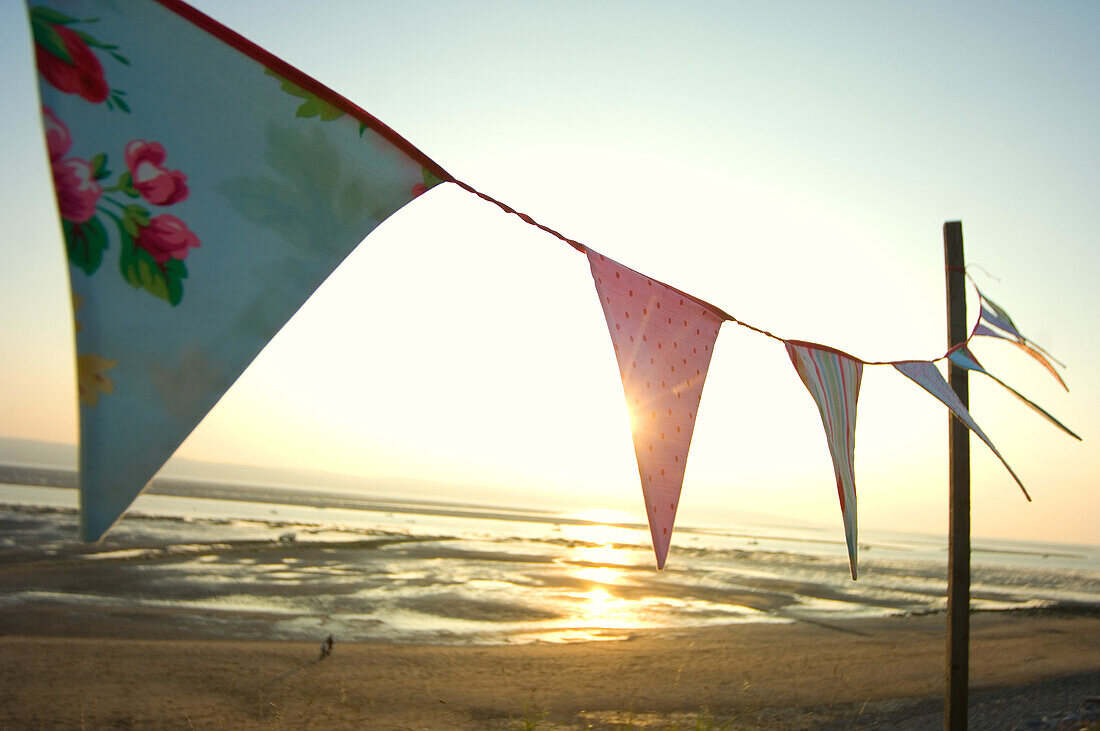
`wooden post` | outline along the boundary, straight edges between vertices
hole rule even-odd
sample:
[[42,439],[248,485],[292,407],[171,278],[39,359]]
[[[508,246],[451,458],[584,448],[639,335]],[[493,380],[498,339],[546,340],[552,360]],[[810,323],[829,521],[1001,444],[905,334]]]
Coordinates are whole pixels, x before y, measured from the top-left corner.
[[[967,427],[952,414],[949,418],[949,547],[947,599],[947,636],[946,691],[944,710],[944,728],[953,731],[967,728],[970,567],[970,480],[969,435]],[[943,229],[946,271],[948,346],[952,347],[967,340],[966,295],[962,226],[960,221],[945,222]],[[948,382],[964,405],[968,408],[968,371],[948,361]]]

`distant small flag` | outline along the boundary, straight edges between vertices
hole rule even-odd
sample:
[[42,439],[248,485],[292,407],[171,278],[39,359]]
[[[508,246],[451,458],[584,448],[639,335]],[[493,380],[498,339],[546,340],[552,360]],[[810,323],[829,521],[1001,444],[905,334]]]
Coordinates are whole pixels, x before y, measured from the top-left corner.
[[974,334],[999,338],[1011,342],[1037,361],[1052,375],[1065,390],[1069,390],[1067,385],[1052,364],[1051,360],[1065,367],[1037,345],[1021,334],[1014,322],[1005,310],[987,297],[977,289],[981,303],[979,323],[975,329]]

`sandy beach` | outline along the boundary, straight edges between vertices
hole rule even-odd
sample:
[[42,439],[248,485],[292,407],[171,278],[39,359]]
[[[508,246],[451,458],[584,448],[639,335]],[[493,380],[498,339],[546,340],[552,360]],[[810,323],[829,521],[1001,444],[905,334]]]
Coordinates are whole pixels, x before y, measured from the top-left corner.
[[[332,656],[320,662],[316,643],[104,638],[119,629],[113,618],[89,616],[65,630],[71,637],[33,636],[58,618],[39,615],[0,639],[0,728],[276,728],[471,729],[502,728],[939,728],[944,659],[943,616],[853,620],[828,624],[753,624],[692,631],[641,633],[625,641],[466,647],[337,642]],[[975,614],[972,635],[972,728],[1012,728],[1030,721],[1100,710],[1090,698],[1100,695],[1100,618],[1055,612]]]
[[[76,515],[70,508],[0,507],[0,728],[98,728],[615,729],[822,728],[941,729],[945,642],[940,554],[918,542],[877,544],[858,583],[832,546],[784,532],[775,537],[703,535],[663,573],[652,570],[648,547],[621,528],[443,518],[422,512],[393,515],[363,513],[364,524],[310,524],[295,506],[237,503],[223,507],[193,498],[164,498],[217,518],[130,516],[100,545],[74,542]],[[1091,552],[1020,545],[978,556],[971,641],[971,728],[1100,729],[1100,614]],[[332,656],[319,661],[319,644],[331,632],[336,642]],[[250,520],[228,512],[255,511]]]

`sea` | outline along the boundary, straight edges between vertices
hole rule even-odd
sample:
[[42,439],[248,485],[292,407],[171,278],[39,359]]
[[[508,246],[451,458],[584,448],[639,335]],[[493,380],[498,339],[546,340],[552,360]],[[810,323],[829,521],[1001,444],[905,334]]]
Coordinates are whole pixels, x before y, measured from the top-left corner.
[[[255,640],[318,640],[330,634],[339,640],[462,645],[623,640],[650,631],[672,632],[750,622],[833,624],[852,619],[936,613],[945,610],[947,551],[943,536],[867,531],[860,535],[859,581],[851,580],[840,526],[785,525],[781,520],[718,526],[678,526],[665,570],[656,570],[647,527],[619,514],[595,511],[575,515],[420,501],[250,491],[192,495],[143,494],[102,542],[79,542],[76,489],[0,484],[0,633],[85,631],[100,617],[105,634]],[[1052,611],[1094,613],[1100,610],[1100,547],[977,539],[972,543],[971,594],[973,612]]]

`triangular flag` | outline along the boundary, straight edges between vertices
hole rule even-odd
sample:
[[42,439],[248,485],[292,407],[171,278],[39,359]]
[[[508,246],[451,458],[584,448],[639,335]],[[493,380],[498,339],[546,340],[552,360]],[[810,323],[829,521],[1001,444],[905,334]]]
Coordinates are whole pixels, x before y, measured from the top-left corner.
[[[1051,360],[1065,368],[1063,364],[1037,345],[1021,334],[1011,318],[1005,310],[987,297],[977,289],[981,303],[979,323],[975,328],[974,334],[996,337],[1011,342],[1037,361],[1052,375],[1065,390],[1069,390],[1063,379],[1050,362]],[[1009,333],[1008,337],[997,330]]]
[[981,309],[981,318],[972,333],[976,336],[987,336],[1004,340],[1018,347],[1041,364],[1058,382],[1065,390],[1069,390],[1065,382],[1048,359],[1049,355],[1022,336],[1013,337],[988,326],[983,323],[988,322],[995,325],[998,320],[990,317],[984,305]]
[[956,365],[968,370],[973,370],[988,375],[987,371],[980,364],[975,357],[964,344],[954,347],[947,355],[950,361]]
[[82,4],[77,18],[66,2],[37,3],[30,10],[47,143],[69,262],[76,315],[79,389],[82,534],[86,540],[99,540],[256,355],[350,251],[385,218],[448,174],[367,113],[202,14],[177,1],[119,3],[105,0]]
[[1023,483],[991,441],[975,422],[958,396],[950,387],[940,372],[932,362],[924,361],[904,361],[891,364],[900,372],[945,404],[955,415],[964,424],[975,434],[986,443],[1012,476],[1030,502],[1031,499]]
[[947,355],[949,360],[960,367],[982,373],[1002,386],[1035,411],[1069,435],[1081,441],[1081,437],[1075,433],[1044,409],[990,373],[982,366],[964,344],[952,349]]
[[862,374],[863,362],[824,346],[796,341],[785,341],[787,351],[798,374],[818,405],[833,463],[845,532],[852,580],[857,579],[857,548],[858,544],[856,494],[854,471],[854,443],[857,403]]
[[983,336],[992,337],[1008,341],[1013,343],[1017,342],[1014,338],[990,328],[980,322],[973,329],[973,335],[978,336]]
[[691,440],[706,375],[724,313],[666,285],[649,278],[589,249],[587,253],[594,282],[612,339],[631,418],[631,427],[645,504],[658,568],[663,568],[669,548]]
[[1023,338],[1006,312],[984,297],[979,290],[979,295],[981,300],[980,313],[980,319],[985,321],[1019,339]]

